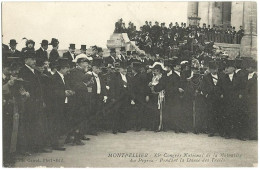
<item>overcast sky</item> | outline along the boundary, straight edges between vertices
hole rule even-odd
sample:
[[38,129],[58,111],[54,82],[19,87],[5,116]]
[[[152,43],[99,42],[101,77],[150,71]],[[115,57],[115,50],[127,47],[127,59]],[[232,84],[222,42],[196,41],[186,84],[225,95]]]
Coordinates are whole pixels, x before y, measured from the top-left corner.
[[25,41],[21,41],[23,37],[33,39],[36,43],[35,47],[39,48],[41,40],[44,39],[51,40],[51,38],[58,38],[60,42],[60,49],[67,49],[70,43],[76,43],[76,48],[80,48],[80,44],[86,44],[88,49],[89,46],[96,45],[106,47],[106,42],[113,32],[115,22],[122,17],[127,26],[129,21],[131,21],[139,28],[146,20],[154,22],[155,21],[166,22],[167,27],[170,22],[187,22],[187,2],[36,2],[3,2],[2,7],[2,13],[3,43],[8,44],[10,39],[16,39],[18,43],[17,49],[24,47]]

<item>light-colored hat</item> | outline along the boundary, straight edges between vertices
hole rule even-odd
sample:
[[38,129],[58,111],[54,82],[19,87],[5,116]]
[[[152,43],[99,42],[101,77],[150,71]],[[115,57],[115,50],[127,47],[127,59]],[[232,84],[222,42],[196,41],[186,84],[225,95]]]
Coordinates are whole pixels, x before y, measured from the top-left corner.
[[152,69],[158,67],[159,65],[162,69],[162,70],[166,71],[167,70],[164,66],[163,63],[159,62],[153,62],[155,63],[151,66],[148,67]]
[[79,59],[86,59],[90,61],[94,60],[93,59],[92,57],[89,57],[85,54],[81,54],[77,55],[75,59],[71,61],[74,62],[78,62]]

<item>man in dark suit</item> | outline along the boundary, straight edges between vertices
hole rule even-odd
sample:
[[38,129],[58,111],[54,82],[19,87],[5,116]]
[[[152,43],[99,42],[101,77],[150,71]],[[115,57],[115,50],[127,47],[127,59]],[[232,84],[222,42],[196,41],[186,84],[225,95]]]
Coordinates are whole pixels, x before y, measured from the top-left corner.
[[52,141],[53,149],[58,150],[66,150],[63,146],[63,144],[58,142],[61,137],[67,134],[70,129],[68,129],[68,116],[69,114],[68,111],[72,110],[68,108],[71,106],[69,105],[70,101],[70,96],[74,95],[74,91],[70,90],[69,86],[65,77],[69,72],[70,67],[67,61],[67,59],[59,59],[56,73],[53,75],[52,80],[52,88],[53,94],[52,101],[54,104],[52,115],[52,123],[51,123],[53,130],[54,128],[52,135]]
[[146,119],[145,121],[145,111],[147,103],[149,100],[149,94],[150,88],[148,87],[148,83],[146,80],[146,76],[143,72],[142,74],[141,71],[143,66],[142,63],[138,62],[133,62],[135,63],[132,63],[133,68],[132,69],[132,73],[133,75],[130,80],[131,86],[131,99],[132,103],[134,106],[135,122],[135,130],[137,131],[139,131],[144,127]]
[[52,45],[53,49],[51,51],[49,55],[49,60],[51,64],[55,63],[60,57],[59,52],[58,54],[59,43],[58,39],[52,38],[50,45]]
[[151,28],[151,37],[154,43],[155,42],[159,39],[159,37],[161,34],[160,35],[161,31],[161,27],[159,25],[159,21],[158,23],[156,20],[155,25],[154,24]]
[[245,90],[244,95],[246,99],[247,110],[248,118],[248,129],[247,133],[249,140],[257,140],[258,138],[258,109],[257,90],[258,92],[257,85],[257,81],[258,83],[257,76],[257,62],[254,60],[252,59],[248,61],[247,68],[247,76],[246,86]]
[[204,75],[204,77],[202,83],[202,93],[205,97],[207,101],[208,119],[208,127],[209,135],[207,136],[211,137],[215,135],[215,133],[219,132],[222,137],[224,135],[223,128],[224,124],[223,123],[223,114],[222,116],[223,110],[223,82],[223,76],[220,72],[219,74],[217,64],[215,61],[210,61],[209,64],[209,72],[211,73]]
[[74,60],[76,58],[75,51],[75,44],[70,44],[69,48],[69,52],[68,50],[67,52],[63,53],[63,58],[67,58],[69,62],[70,65],[73,66],[74,66],[73,62],[71,61]]
[[2,55],[3,61],[7,59],[8,55],[9,49],[8,45],[2,43]]
[[130,82],[129,78],[127,74],[127,67],[126,63],[121,63],[119,67],[119,72],[115,73],[112,79],[110,90],[111,94],[111,99],[112,101],[115,105],[113,115],[113,134],[117,134],[117,132],[126,133],[127,129],[126,125],[127,117],[127,111],[130,104],[130,96],[131,98],[130,91]]
[[17,44],[18,44],[15,39],[11,39],[9,44],[10,48],[8,52],[8,56],[7,58],[11,60],[13,62],[23,62],[21,61],[22,55],[21,57],[21,52],[16,49]]
[[43,95],[42,86],[40,82],[39,76],[39,72],[35,69],[35,65],[36,61],[34,53],[24,53],[24,61],[25,65],[21,69],[19,73],[19,77],[23,79],[24,81],[29,82],[24,85],[24,89],[28,92],[29,96],[25,103],[24,111],[21,115],[20,119],[21,123],[20,132],[20,140],[18,140],[20,143],[20,151],[24,153],[29,151],[44,152],[50,152],[46,147],[46,137],[44,129],[47,125],[44,119],[46,116],[43,110],[45,106],[43,99]]
[[92,91],[91,85],[93,84],[93,79],[91,75],[87,74],[89,66],[90,63],[88,59],[83,57],[78,57],[76,63],[77,61],[77,67],[71,70],[69,75],[68,76],[68,80],[70,88],[74,91],[75,91],[75,95],[71,100],[72,109],[70,117],[70,125],[69,125],[73,130],[72,134],[75,138],[73,142],[78,145],[84,145],[84,143],[80,140],[87,140],[87,139],[83,134],[87,133],[86,122],[88,119],[91,112],[91,95],[90,95]]
[[117,62],[116,51],[114,48],[111,48],[110,51],[110,56],[105,59],[106,66],[111,66],[115,67],[115,63]]
[[146,32],[150,33],[150,27],[147,20],[146,22],[145,20],[145,25],[143,25],[143,33],[148,33]]
[[102,122],[97,121],[100,120],[102,116],[102,110],[104,102],[106,102],[108,97],[107,98],[107,94],[104,81],[103,78],[100,73],[102,72],[103,60],[101,59],[94,59],[92,63],[92,74],[91,74],[94,81],[94,82],[92,85],[92,94],[91,101],[92,109],[90,119],[91,127],[91,132],[93,135],[97,135],[97,131]]
[[121,47],[120,52],[119,58],[120,62],[123,62],[127,60],[125,47]]
[[49,43],[48,44],[48,40],[42,40],[41,47],[37,50],[36,51],[36,61],[43,61],[41,60],[45,61],[48,60],[48,55],[47,51]]
[[235,60],[227,60],[226,63],[227,63],[226,68],[225,70],[226,74],[224,78],[223,89],[223,93],[224,97],[223,98],[225,102],[225,128],[226,138],[230,138],[234,134],[238,139],[243,140],[245,140],[246,124],[246,99],[244,95],[244,90],[246,86],[247,77],[243,74],[239,72],[237,74],[235,71]]
[[80,50],[82,54],[86,54],[86,49],[87,51],[86,46],[87,45],[81,45],[81,46]]

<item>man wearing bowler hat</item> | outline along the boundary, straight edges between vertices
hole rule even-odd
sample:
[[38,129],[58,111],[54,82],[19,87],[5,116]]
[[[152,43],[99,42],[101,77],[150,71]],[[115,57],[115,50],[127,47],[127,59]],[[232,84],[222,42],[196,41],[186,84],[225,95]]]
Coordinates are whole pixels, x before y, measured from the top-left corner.
[[149,96],[150,88],[148,87],[148,83],[146,80],[146,74],[144,73],[142,73],[142,67],[144,67],[143,63],[139,62],[136,62],[132,63],[132,72],[133,76],[131,78],[131,97],[132,105],[134,105],[134,112],[133,112],[135,115],[135,129],[136,131],[140,131],[145,125],[145,111],[146,107],[144,107],[148,104],[149,100]]
[[102,59],[94,59],[92,63],[92,72],[91,74],[94,81],[92,85],[92,97],[91,99],[92,109],[90,117],[91,128],[90,126],[91,132],[92,134],[96,135],[97,133],[98,128],[101,122],[97,121],[102,117],[100,116],[102,112],[103,104],[107,102],[108,97],[107,96],[107,89],[106,89],[104,80],[101,74],[102,73],[103,61]]
[[21,52],[16,49],[17,44],[18,44],[15,39],[11,39],[9,43],[10,49],[9,48],[8,58],[14,58],[12,59],[17,60],[18,59],[19,60],[22,56],[21,57]]
[[51,116],[50,117],[52,118],[50,122],[52,129],[50,129],[52,142],[52,146],[54,150],[59,150],[63,151],[66,149],[63,147],[63,143],[57,141],[62,141],[61,138],[66,135],[69,130],[70,130],[68,125],[69,121],[68,117],[70,109],[69,108],[71,107],[70,102],[71,97],[75,94],[75,92],[71,90],[68,83],[66,78],[65,77],[69,72],[70,67],[68,63],[67,59],[60,59],[56,62],[58,63],[57,67],[57,71],[54,74],[52,79],[52,83],[53,97],[52,96],[53,104],[53,112]]
[[234,135],[239,139],[241,140],[245,140],[244,131],[245,133],[245,122],[243,121],[246,117],[245,113],[246,113],[245,107],[246,108],[245,102],[246,104],[246,97],[244,94],[244,90],[246,87],[246,82],[247,76],[246,78],[245,74],[240,74],[235,72],[235,60],[227,60],[226,63],[226,67],[225,71],[226,73],[223,85],[223,99],[225,102],[225,117],[224,121],[225,125],[225,130],[226,138],[229,138]]
[[59,43],[58,39],[54,38],[52,38],[50,45],[52,45],[53,49],[51,51],[49,55],[49,59],[50,63],[51,64],[55,63],[60,57],[59,52],[58,54]]
[[67,58],[69,62],[70,65],[73,66],[72,59],[73,61],[76,57],[75,52],[75,44],[70,44],[69,49],[69,51],[68,51],[63,54],[63,58]]
[[42,40],[41,45],[41,47],[37,50],[36,51],[36,61],[44,61],[48,60],[48,55],[47,51],[49,43],[48,44],[48,40]]
[[208,115],[208,127],[209,135],[207,136],[211,137],[215,135],[218,131],[221,136],[225,135],[224,134],[223,129],[223,107],[224,103],[223,102],[223,76],[222,74],[218,72],[218,65],[216,61],[210,61],[209,64],[209,72],[211,73],[204,75],[204,77],[202,83],[202,94],[205,96],[207,105]]
[[21,121],[21,127],[18,129],[20,130],[19,142],[18,147],[19,145],[20,152],[24,153],[33,151],[34,152],[49,152],[49,150],[45,148],[46,146],[46,140],[45,136],[46,132],[44,130],[46,126],[45,124],[44,117],[45,113],[43,111],[44,106],[43,95],[43,91],[39,76],[40,76],[39,72],[35,69],[36,63],[35,53],[28,52],[23,54],[24,60],[24,65],[21,69],[18,76],[27,82],[24,86],[25,91],[28,92],[29,97],[25,102],[24,111],[21,115],[20,119]]
[[111,112],[113,115],[113,126],[112,131],[113,129],[113,134],[117,134],[118,132],[122,133],[126,133],[127,131],[126,123],[127,119],[127,111],[130,105],[130,100],[131,96],[130,91],[130,80],[127,74],[127,64],[124,62],[119,65],[119,72],[115,73],[111,80],[110,88],[111,96],[111,101],[114,103],[113,112]]

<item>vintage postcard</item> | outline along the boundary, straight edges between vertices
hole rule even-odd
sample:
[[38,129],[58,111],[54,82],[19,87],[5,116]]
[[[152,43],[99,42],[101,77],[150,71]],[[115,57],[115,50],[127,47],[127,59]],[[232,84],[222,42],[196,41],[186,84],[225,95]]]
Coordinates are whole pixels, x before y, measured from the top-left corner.
[[20,168],[25,167],[105,168],[110,167],[145,167],[149,168],[158,167],[258,167],[258,106],[257,83],[258,79],[257,66],[257,1],[219,1],[123,2],[12,2],[2,1],[2,142],[2,167]]

